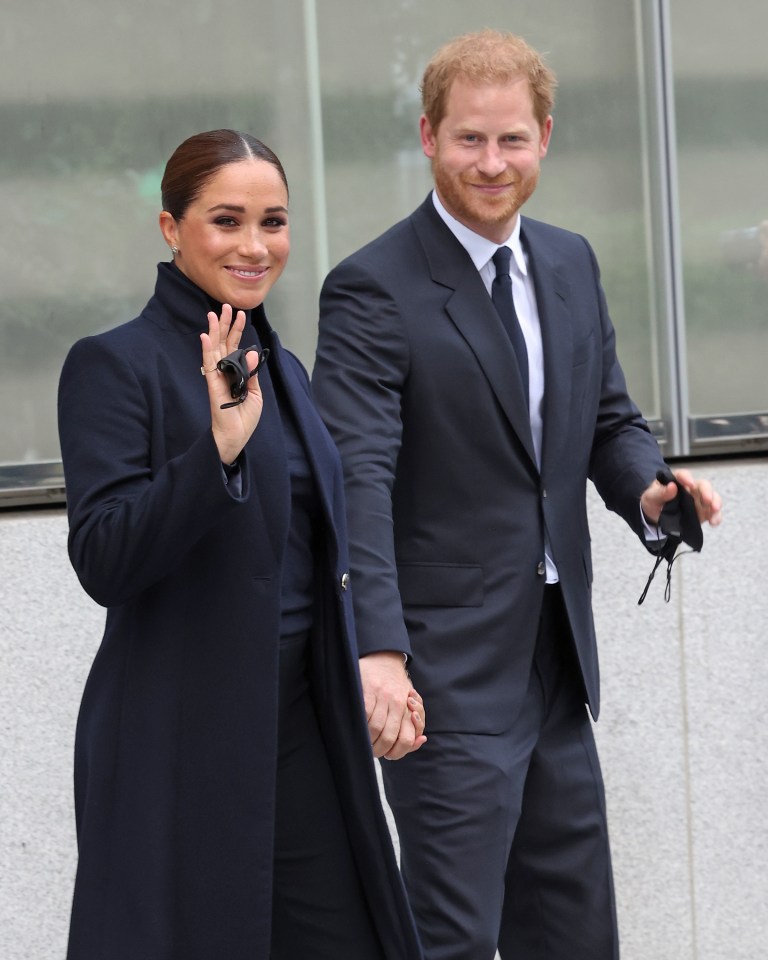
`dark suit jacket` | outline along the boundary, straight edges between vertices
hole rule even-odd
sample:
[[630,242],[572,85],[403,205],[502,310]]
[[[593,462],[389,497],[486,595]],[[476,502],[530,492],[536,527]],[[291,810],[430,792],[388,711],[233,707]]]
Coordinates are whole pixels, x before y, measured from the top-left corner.
[[281,378],[304,440],[323,506],[325,550],[318,560],[320,590],[312,648],[314,693],[350,835],[388,959],[420,956],[380,803],[360,691],[349,593],[341,584],[347,565],[341,471],[337,454],[311,402],[306,374],[270,329],[262,309],[252,312],[242,342],[270,347],[269,369],[259,375],[265,398],[263,417],[240,458],[242,493],[227,487],[211,432],[207,390],[200,372],[200,335],[210,305],[200,291],[169,264],[160,265],[156,293],[135,321],[75,344],[65,364],[60,383],[60,431],[68,497],[70,558],[86,591],[108,610],[105,634],[88,679],[78,724],[75,779],[79,856],[68,960],[251,960],[269,955],[275,774],[277,665],[282,561],[289,524],[289,479],[283,433],[270,378]]
[[343,458],[347,494],[353,591],[360,651],[396,649],[413,653],[411,673],[428,709],[428,729],[494,733],[511,727],[527,685],[544,583],[545,529],[558,570],[592,714],[599,710],[598,665],[591,605],[592,574],[585,485],[590,476],[605,501],[642,537],[639,497],[663,463],[656,444],[626,390],[594,255],[583,237],[524,217],[521,236],[529,254],[541,322],[545,363],[544,433],[541,471],[536,466],[527,411],[512,347],[472,260],[439,217],[430,196],[415,213],[341,263],[328,276],[321,295],[319,343],[313,381],[315,399]]

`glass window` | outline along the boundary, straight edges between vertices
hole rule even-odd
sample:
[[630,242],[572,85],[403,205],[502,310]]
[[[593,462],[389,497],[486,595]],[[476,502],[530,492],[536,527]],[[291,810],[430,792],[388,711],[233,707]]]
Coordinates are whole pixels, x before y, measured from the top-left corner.
[[649,418],[660,418],[662,406],[656,375],[655,318],[647,204],[647,175],[644,162],[643,88],[634,5],[604,0],[584,0],[577,4],[551,0],[514,9],[495,0],[476,0],[470,5],[447,5],[439,0],[372,5],[366,16],[366,36],[376,36],[376,43],[361,42],[360,20],[346,16],[347,5],[337,0],[326,0],[319,26],[327,196],[330,258],[333,263],[411,212],[431,188],[430,164],[421,151],[418,130],[420,103],[418,87],[426,62],[438,46],[450,37],[488,25],[520,33],[547,57],[559,80],[553,138],[536,194],[524,208],[527,214],[585,234],[597,252],[613,320],[618,332],[620,353],[633,396]]
[[547,56],[560,81],[552,145],[527,214],[584,233],[596,250],[631,392],[673,455],[705,444],[768,444],[768,403],[763,385],[768,281],[768,216],[765,183],[767,127],[761,122],[767,69],[762,40],[768,27],[768,6],[761,0],[734,0],[727,32],[718,28],[721,8],[711,0],[665,3],[547,0],[512,7],[497,0],[476,0],[470,5],[421,0],[350,5],[340,0],[278,0],[211,5],[207,0],[189,0],[182,11],[145,0],[76,0],[66,7],[37,0],[6,0],[0,75],[0,107],[4,148],[0,162],[0,195],[7,218],[0,245],[0,405],[0,502],[62,498],[55,404],[60,365],[74,339],[133,318],[153,291],[155,262],[169,256],[157,227],[160,176],[177,143],[199,130],[228,126],[249,130],[276,150],[285,165],[291,187],[292,255],[287,271],[268,302],[269,315],[285,341],[310,368],[314,355],[318,291],[327,268],[413,210],[431,188],[429,165],[418,144],[419,82],[426,61],[445,39],[487,25],[522,34]]
[[768,6],[761,0],[734,0],[727,9],[727,29],[722,28],[723,5],[709,0],[677,0],[670,4],[682,276],[687,357],[688,408],[693,447],[765,446],[768,439],[768,392],[765,385],[765,366],[768,355],[768,128],[765,105],[768,80],[765,41],[768,30]]
[[77,0],[64,6],[31,0],[8,0],[4,8],[4,42],[0,68],[0,121],[4,147],[0,161],[0,199],[6,216],[0,246],[0,410],[0,481],[8,501],[46,499],[48,487],[61,487],[55,405],[59,371],[69,346],[80,337],[134,318],[153,291],[156,262],[169,257],[157,225],[160,202],[159,185],[165,162],[181,140],[202,130],[226,126],[245,129],[268,143],[282,158],[291,186],[294,246],[290,265],[270,301],[269,310],[287,345],[304,348],[304,359],[311,361],[316,320],[316,278],[306,266],[313,264],[313,208],[306,133],[309,100],[302,5],[275,0],[271,3],[211,4],[205,0],[189,0],[182,9],[145,0]]

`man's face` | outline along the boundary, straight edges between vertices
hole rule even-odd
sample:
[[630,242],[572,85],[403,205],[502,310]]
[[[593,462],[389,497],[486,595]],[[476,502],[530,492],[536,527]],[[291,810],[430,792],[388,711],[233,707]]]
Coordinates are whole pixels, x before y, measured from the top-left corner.
[[508,83],[475,85],[456,79],[448,94],[445,115],[435,132],[424,115],[421,119],[421,140],[425,155],[430,158],[437,192],[448,212],[473,231],[497,243],[503,242],[512,232],[518,210],[532,194],[538,181],[541,159],[546,155],[552,127],[552,118],[548,117],[542,128],[536,120],[527,79],[521,78]]

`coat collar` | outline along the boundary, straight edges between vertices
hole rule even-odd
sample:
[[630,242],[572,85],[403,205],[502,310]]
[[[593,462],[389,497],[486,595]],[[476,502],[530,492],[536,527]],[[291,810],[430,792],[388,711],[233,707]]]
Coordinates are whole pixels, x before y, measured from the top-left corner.
[[[154,295],[145,307],[144,314],[148,319],[164,329],[173,329],[178,332],[198,336],[207,329],[206,313],[213,311],[220,315],[222,304],[210,297],[171,262],[160,262],[157,267],[157,277]],[[255,326],[260,340],[269,339],[273,332],[267,320],[263,305],[246,312],[246,340],[249,324]]]
[[[269,474],[275,485],[287,489],[281,416],[278,412],[278,394],[274,388],[273,380],[282,388],[283,402],[288,404],[305,448],[326,515],[334,522],[333,506],[335,502],[333,463],[337,455],[312,406],[307,385],[302,382],[297,363],[287,356],[276,333],[270,326],[263,305],[246,312],[246,323],[241,342],[243,346],[268,346],[271,352],[264,374],[260,375],[265,404],[265,414],[251,441],[267,443],[272,455],[269,463],[259,462],[258,467],[262,480]],[[146,306],[143,315],[158,327],[181,335],[198,337],[207,327],[206,314],[212,310],[220,315],[222,305],[211,298],[180,271],[173,263],[161,262],[158,266],[155,293]],[[268,413],[268,407],[273,407],[273,416]]]

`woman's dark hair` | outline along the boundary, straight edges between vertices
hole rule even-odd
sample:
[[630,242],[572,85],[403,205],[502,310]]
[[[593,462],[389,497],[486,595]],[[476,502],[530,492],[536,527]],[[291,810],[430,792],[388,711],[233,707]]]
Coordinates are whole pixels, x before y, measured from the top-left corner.
[[162,205],[177,221],[182,219],[188,207],[198,196],[207,182],[225,165],[249,159],[266,161],[276,168],[288,191],[287,179],[280,160],[265,144],[248,134],[228,129],[218,129],[197,134],[189,138],[177,147],[167,163],[161,183]]

